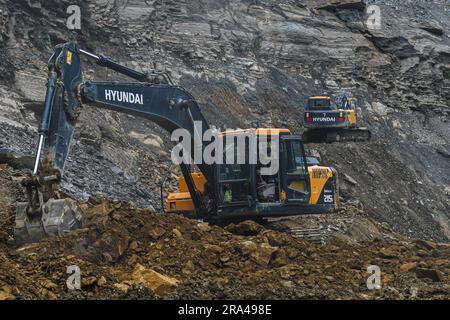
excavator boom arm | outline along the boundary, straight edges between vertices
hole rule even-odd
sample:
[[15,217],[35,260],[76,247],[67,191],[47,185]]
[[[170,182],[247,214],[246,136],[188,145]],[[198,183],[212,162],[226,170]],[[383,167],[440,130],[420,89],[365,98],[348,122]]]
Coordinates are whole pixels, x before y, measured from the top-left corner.
[[[84,103],[105,109],[112,110],[145,118],[157,124],[171,133],[177,129],[186,129],[190,134],[192,147],[204,149],[207,143],[202,140],[203,134],[209,127],[195,100],[186,90],[181,87],[168,84],[167,77],[162,77],[157,74],[150,75],[133,70],[110,59],[81,50],[73,43],[66,43],[55,48],[55,52],[49,62],[49,79],[46,100],[39,130],[39,142],[33,174],[41,182],[50,175],[61,178],[69,151],[76,121]],[[141,82],[111,82],[91,81],[83,82],[80,53],[96,60],[97,64],[107,67]],[[192,197],[196,210],[201,214],[206,214],[207,209],[202,196],[197,190],[191,176],[189,164],[181,164],[181,169]],[[213,165],[197,164],[198,167],[208,182],[213,183],[214,175]],[[201,147],[194,144],[201,140]],[[197,129],[201,123],[201,132]],[[35,203],[34,208],[40,208]],[[45,196],[44,201],[50,197]]]

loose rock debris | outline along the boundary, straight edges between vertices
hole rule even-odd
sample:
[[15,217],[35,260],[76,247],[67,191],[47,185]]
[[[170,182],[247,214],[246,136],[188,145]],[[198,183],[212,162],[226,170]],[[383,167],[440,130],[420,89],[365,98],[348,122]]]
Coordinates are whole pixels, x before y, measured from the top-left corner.
[[[233,299],[417,299],[450,299],[450,245],[421,240],[411,242],[397,237],[395,241],[381,237],[368,241],[347,241],[345,237],[330,236],[324,246],[296,238],[287,233],[269,229],[252,221],[246,221],[223,228],[180,216],[159,214],[122,202],[94,199],[80,205],[83,211],[83,228],[62,237],[44,239],[40,242],[16,247],[11,239],[13,227],[14,203],[16,195],[20,195],[13,169],[3,165],[0,171],[2,197],[0,201],[0,299]],[[382,286],[381,290],[368,290],[367,285],[367,268],[370,264],[380,266]],[[68,276],[67,268],[71,266],[78,266],[81,273],[80,290],[70,290],[67,285]]]

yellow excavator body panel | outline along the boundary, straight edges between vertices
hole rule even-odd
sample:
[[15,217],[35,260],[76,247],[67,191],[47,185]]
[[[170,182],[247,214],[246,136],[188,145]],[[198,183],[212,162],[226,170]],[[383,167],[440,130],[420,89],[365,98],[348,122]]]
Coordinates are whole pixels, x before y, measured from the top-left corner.
[[[179,176],[179,191],[170,193],[169,194],[166,200],[166,212],[189,212],[194,211],[195,207],[192,199],[185,179],[183,176]],[[205,188],[206,179],[202,173],[194,171],[191,174],[195,187],[201,194],[204,194]]]
[[195,207],[190,194],[189,192],[174,192],[169,194],[166,200],[166,212],[170,213],[173,212],[189,212],[194,211]]
[[[204,194],[205,188],[204,186],[206,182],[206,179],[202,173],[195,171],[191,173],[191,174],[195,187],[201,194]],[[189,192],[186,182],[185,178],[183,176],[179,176],[179,191],[182,192]]]
[[347,118],[348,124],[352,126],[356,126],[357,121],[356,116],[356,111],[354,110],[348,110],[346,111],[347,115]]
[[333,177],[333,173],[331,169],[327,167],[317,166],[312,166],[308,168],[310,178],[311,194],[309,204],[313,205],[318,203],[320,196],[322,193],[329,178]]

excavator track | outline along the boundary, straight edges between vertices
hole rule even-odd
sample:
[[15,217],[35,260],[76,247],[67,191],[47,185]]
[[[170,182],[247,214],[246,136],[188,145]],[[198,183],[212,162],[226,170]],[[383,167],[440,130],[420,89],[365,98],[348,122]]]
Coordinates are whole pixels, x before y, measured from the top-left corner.
[[316,228],[302,228],[290,227],[288,231],[286,231],[294,237],[306,240],[317,244],[321,244],[322,245],[326,243],[326,230],[320,227]]
[[364,127],[358,128],[351,128],[347,129],[337,128],[322,128],[308,129],[303,133],[302,138],[304,143],[331,143],[338,142],[336,143],[357,142],[369,142],[371,139],[371,133],[369,129]]
[[302,239],[316,244],[322,245],[326,243],[328,237],[327,230],[324,226],[320,225],[306,227],[289,224],[289,219],[283,218],[265,218],[261,223],[264,227],[281,232],[287,233],[296,238]]

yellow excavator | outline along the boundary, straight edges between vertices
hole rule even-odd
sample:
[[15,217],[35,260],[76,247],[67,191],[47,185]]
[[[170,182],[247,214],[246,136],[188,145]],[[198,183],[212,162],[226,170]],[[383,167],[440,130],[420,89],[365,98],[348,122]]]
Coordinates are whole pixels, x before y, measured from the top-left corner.
[[315,143],[350,142],[366,142],[371,140],[371,131],[367,128],[358,126],[356,106],[353,100],[342,94],[333,98],[329,96],[313,96],[309,98],[304,113],[304,124],[305,130],[302,136],[304,143]]
[[[117,63],[109,58],[82,50],[74,43],[66,43],[57,46],[49,61],[47,91],[38,132],[39,136],[33,171],[28,178],[23,181],[28,197],[27,201],[18,203],[16,210],[15,239],[19,243],[36,241],[47,236],[62,235],[81,226],[81,212],[75,201],[61,196],[58,190],[77,120],[84,104],[104,109],[135,115],[152,121],[171,133],[179,129],[188,132],[188,144],[205,155],[213,141],[204,138],[209,127],[196,101],[184,88],[173,84],[168,76],[160,72],[142,73]],[[165,212],[175,214],[182,214],[208,221],[218,222],[269,217],[334,212],[339,206],[337,171],[332,168],[308,163],[301,137],[292,134],[288,129],[261,128],[219,132],[218,136],[229,142],[222,152],[228,154],[240,145],[246,151],[242,162],[179,162],[182,174],[179,178],[179,191],[169,194],[165,202]],[[81,65],[81,55],[94,59],[97,64],[114,70],[135,80],[131,82],[109,81],[84,81]],[[265,145],[272,159],[277,159],[279,167],[275,170],[264,174],[268,161],[248,161],[251,155],[256,153]],[[195,159],[195,155],[183,149],[190,160]]]

